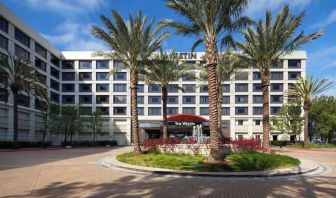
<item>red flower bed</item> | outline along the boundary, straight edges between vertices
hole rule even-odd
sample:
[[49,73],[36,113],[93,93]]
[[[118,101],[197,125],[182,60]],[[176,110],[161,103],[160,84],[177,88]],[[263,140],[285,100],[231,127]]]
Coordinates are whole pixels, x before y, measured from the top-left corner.
[[233,140],[229,141],[229,144],[231,144],[236,152],[250,152],[263,151],[264,149],[261,144],[261,140],[256,139],[252,138],[247,139]]

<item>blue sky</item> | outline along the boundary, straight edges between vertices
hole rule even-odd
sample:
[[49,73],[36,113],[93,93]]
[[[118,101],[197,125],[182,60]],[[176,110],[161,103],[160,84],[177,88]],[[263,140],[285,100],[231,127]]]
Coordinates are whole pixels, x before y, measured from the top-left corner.
[[[110,9],[117,9],[126,20],[130,12],[136,14],[139,9],[142,9],[143,13],[158,20],[167,18],[176,19],[181,19],[171,10],[166,8],[163,0],[0,0],[0,2],[4,4],[34,29],[61,50],[88,50],[107,49],[104,44],[92,37],[89,30],[92,24],[96,24],[101,25],[99,18],[101,14],[109,16]],[[284,4],[288,3],[292,12],[297,13],[305,10],[306,16],[300,30],[304,30],[306,34],[323,29],[326,31],[323,37],[309,44],[305,45],[302,49],[307,51],[308,55],[307,68],[307,73],[320,78],[328,78],[336,82],[336,0],[252,0],[249,5],[245,14],[254,19],[263,19],[266,8],[272,10],[275,15]],[[193,42],[193,38],[189,38],[173,35],[164,43],[164,48],[169,49],[175,48],[178,51],[189,51]],[[336,85],[328,94],[336,95]],[[199,47],[196,51],[203,51],[203,47]]]

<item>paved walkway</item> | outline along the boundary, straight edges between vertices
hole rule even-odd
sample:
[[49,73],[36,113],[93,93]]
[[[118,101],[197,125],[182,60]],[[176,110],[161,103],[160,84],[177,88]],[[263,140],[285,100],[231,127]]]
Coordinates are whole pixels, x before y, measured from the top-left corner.
[[0,197],[14,198],[27,197],[40,197],[51,198],[58,197],[62,198],[75,197],[191,197],[282,197],[335,197],[336,193],[336,152],[295,151],[279,150],[277,152],[300,158],[321,162],[330,166],[333,170],[325,175],[316,177],[295,177],[276,179],[236,179],[172,177],[164,176],[142,175],[126,173],[103,167],[95,163],[99,160],[120,151],[119,149],[107,148],[98,148],[94,149],[79,149],[35,151],[0,152]]

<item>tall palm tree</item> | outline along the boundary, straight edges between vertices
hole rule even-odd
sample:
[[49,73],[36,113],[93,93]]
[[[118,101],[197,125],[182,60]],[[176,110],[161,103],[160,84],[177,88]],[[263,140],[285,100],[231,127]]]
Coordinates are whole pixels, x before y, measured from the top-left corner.
[[208,160],[212,161],[223,160],[223,155],[224,156],[219,139],[218,127],[217,96],[216,85],[217,81],[216,76],[216,68],[218,60],[218,42],[222,45],[229,43],[232,43],[231,33],[239,29],[248,23],[249,19],[246,17],[241,16],[242,11],[247,7],[248,0],[178,0],[167,0],[167,6],[183,16],[187,20],[183,21],[166,20],[161,24],[175,28],[177,34],[181,34],[187,36],[194,36],[198,38],[192,47],[192,51],[199,45],[204,42],[206,51],[205,53],[206,63],[204,66],[207,68],[208,79],[209,101],[210,133],[211,139],[210,146],[211,150]]
[[[168,89],[168,84],[173,81],[177,81],[181,78],[186,77],[194,78],[194,73],[190,71],[190,65],[184,64],[179,64],[179,59],[178,54],[173,51],[168,53],[163,53],[165,52],[160,51],[160,53],[154,56],[152,64],[142,70],[141,73],[147,83],[159,85],[161,88],[162,99],[163,121],[163,130],[162,130],[164,138],[168,138],[168,134],[167,127],[168,123],[167,118],[167,109]],[[178,87],[179,89],[183,88]]]
[[1,57],[0,66],[0,74],[6,79],[4,82],[5,89],[10,91],[13,95],[13,144],[14,148],[18,147],[17,143],[18,139],[18,101],[20,93],[25,93],[30,96],[35,95],[41,96],[43,98],[47,97],[46,96],[45,88],[44,90],[40,83],[41,80],[34,66],[27,60],[20,59],[19,57],[15,57],[11,54],[7,57]]
[[312,103],[313,98],[320,94],[326,90],[332,87],[333,83],[327,79],[318,80],[320,79],[313,80],[313,76],[309,76],[305,78],[299,77],[296,82],[293,86],[289,87],[288,94],[296,96],[301,99],[303,103],[304,115],[304,148],[308,148],[309,141],[308,122],[308,116]]
[[304,44],[316,39],[324,33],[321,31],[305,36],[303,31],[297,34],[296,33],[303,20],[304,16],[303,12],[298,15],[294,15],[290,13],[288,5],[285,5],[274,20],[272,20],[272,14],[270,11],[266,11],[265,21],[260,20],[255,25],[255,27],[248,27],[247,31],[243,32],[244,42],[236,42],[236,46],[240,48],[243,52],[240,57],[252,67],[257,68],[261,74],[261,81],[263,89],[263,145],[265,148],[269,148],[269,132],[270,128],[269,119],[269,96],[270,74],[270,68],[274,65],[280,63],[280,57],[290,53],[304,45]]
[[122,61],[125,66],[130,70],[131,108],[132,125],[131,123],[132,136],[134,147],[134,152],[137,153],[141,152],[139,140],[138,125],[137,98],[138,74],[138,67],[145,65],[149,62],[149,57],[157,50],[161,47],[161,43],[168,37],[168,32],[162,32],[162,26],[154,27],[154,19],[148,22],[146,16],[143,16],[140,10],[135,18],[130,14],[128,22],[124,21],[120,14],[116,10],[112,10],[112,20],[105,16],[100,17],[105,27],[92,26],[91,31],[93,35],[104,42],[113,52],[102,53],[98,51],[98,54],[107,55],[113,58],[113,59]]

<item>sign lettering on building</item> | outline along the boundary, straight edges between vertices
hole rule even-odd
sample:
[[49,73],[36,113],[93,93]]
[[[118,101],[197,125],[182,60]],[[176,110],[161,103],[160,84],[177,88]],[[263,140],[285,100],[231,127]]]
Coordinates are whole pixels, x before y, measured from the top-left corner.
[[194,52],[179,52],[177,53],[176,53],[179,57],[181,59],[197,59],[197,54]]

